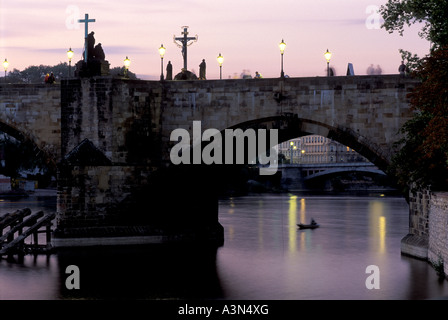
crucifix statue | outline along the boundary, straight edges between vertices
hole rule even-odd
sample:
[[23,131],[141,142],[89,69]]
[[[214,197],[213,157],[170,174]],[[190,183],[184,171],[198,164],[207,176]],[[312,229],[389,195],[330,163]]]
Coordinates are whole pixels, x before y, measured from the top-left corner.
[[[192,37],[188,37],[188,26],[183,26],[182,29],[183,27],[182,37],[178,37],[174,36],[174,42],[177,46],[182,48],[182,52],[184,64],[184,69],[187,70],[187,46],[191,45],[193,42],[188,43],[190,42],[188,41],[196,41],[198,40],[198,36]],[[180,43],[179,45],[176,41],[177,41],[181,42]]]
[[86,62],[87,64],[88,58],[88,23],[91,22],[95,22],[95,19],[89,19],[89,14],[86,13],[85,15],[85,19],[79,19],[78,22],[81,23],[85,23],[85,39],[84,62]]

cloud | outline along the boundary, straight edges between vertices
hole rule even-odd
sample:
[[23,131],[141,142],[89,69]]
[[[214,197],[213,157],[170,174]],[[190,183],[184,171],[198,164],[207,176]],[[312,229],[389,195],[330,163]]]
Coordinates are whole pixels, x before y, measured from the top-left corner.
[[137,46],[118,46],[120,45],[105,46],[102,44],[106,55],[109,54],[118,54],[123,55],[123,53],[125,53],[129,55],[134,54],[143,54],[147,53],[148,49],[142,46],[143,47]]

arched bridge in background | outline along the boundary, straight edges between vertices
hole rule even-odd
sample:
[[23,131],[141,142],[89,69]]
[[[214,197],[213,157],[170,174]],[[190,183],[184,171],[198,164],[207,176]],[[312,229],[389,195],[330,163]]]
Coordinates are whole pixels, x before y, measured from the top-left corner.
[[386,175],[386,173],[378,168],[374,164],[367,162],[346,162],[344,163],[312,163],[302,164],[284,165],[280,165],[278,169],[287,176],[291,176],[291,174],[286,174],[286,171],[290,170],[299,169],[301,173],[300,177],[304,180],[310,180],[321,177],[334,174],[346,172],[359,172],[382,175]]

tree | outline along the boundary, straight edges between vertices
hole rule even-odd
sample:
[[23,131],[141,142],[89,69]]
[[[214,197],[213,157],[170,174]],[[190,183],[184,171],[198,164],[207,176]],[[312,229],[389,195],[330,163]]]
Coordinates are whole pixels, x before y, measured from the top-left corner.
[[[389,0],[385,5],[381,6],[380,13],[385,21],[382,27],[390,33],[397,31],[402,36],[406,26],[410,26],[417,23],[423,24],[421,31],[419,33],[420,37],[427,40],[431,43],[432,50],[448,45],[448,21],[447,17],[448,7],[448,1],[432,0]],[[400,48],[402,60],[407,62],[407,66],[412,70],[417,69],[421,59],[416,55]]]
[[51,72],[55,75],[57,82],[62,78],[67,76],[68,72],[68,64],[65,62],[53,66],[45,65],[34,66],[30,66],[26,68],[22,71],[15,69],[8,74],[8,81],[11,83],[43,83],[46,74]]
[[419,35],[433,44],[434,49],[448,44],[448,22],[447,18],[448,6],[448,1],[432,0],[390,0],[384,5],[380,7],[380,12],[384,20],[383,27],[390,33],[397,31],[403,36],[405,26],[410,26],[416,23],[424,23]]
[[411,184],[415,184],[420,187],[426,187],[430,186],[434,189],[446,189],[448,184],[448,89],[445,82],[448,77],[448,45],[434,50],[422,62],[414,74],[422,79],[422,83],[418,86],[409,95],[411,105],[416,113],[401,129],[401,133],[405,136],[399,142],[400,150],[393,159],[391,170],[399,179],[400,184],[404,186]]
[[[44,83],[45,74],[53,72],[56,78],[57,83],[62,79],[68,76],[69,67],[66,62],[62,63],[52,66],[46,65],[30,66],[21,71],[17,69],[13,69],[13,71],[9,72],[7,76],[8,82],[13,83]],[[116,67],[109,70],[112,76],[124,76],[124,67]],[[128,77],[131,79],[138,79],[134,73],[128,71]]]
[[[123,67],[115,67],[111,69],[110,70],[110,74],[113,76],[123,77],[125,73],[125,68]],[[132,71],[127,70],[127,76],[128,78],[133,80],[138,79],[135,73],[131,72]]]
[[397,143],[398,153],[393,157],[390,172],[396,176],[400,185],[406,190],[411,184],[421,188],[430,186],[434,189],[446,189],[448,181],[448,89],[445,84],[448,77],[448,21],[445,16],[448,11],[448,2],[436,0],[389,0],[380,10],[385,22],[382,26],[390,33],[397,31],[402,35],[405,27],[415,23],[423,23],[419,36],[431,42],[432,46],[429,54],[421,59],[404,50],[400,50],[403,58],[413,70],[413,76],[419,77],[422,81],[409,96],[411,106],[415,111],[415,115],[411,120],[407,121],[400,131],[404,137]]

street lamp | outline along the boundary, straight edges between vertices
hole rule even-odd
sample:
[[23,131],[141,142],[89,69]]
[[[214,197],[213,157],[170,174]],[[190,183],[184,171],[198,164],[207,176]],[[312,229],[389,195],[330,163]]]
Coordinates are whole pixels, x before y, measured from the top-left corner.
[[67,76],[71,77],[71,60],[73,57],[74,53],[71,48],[70,46],[70,48],[67,52],[67,56],[69,60],[69,75]]
[[163,47],[163,45],[162,43],[160,49],[159,47],[159,52],[161,59],[161,75],[160,80],[162,81],[164,80],[163,67],[163,58],[166,51],[166,48]]
[[329,52],[328,48],[326,52],[324,55],[324,56],[327,61],[327,76],[330,76],[330,70],[329,65],[332,54],[333,53]]
[[4,62],[3,61],[3,65],[5,72],[5,84],[6,82],[7,68],[8,68],[9,64],[9,63],[6,58]]
[[220,79],[222,79],[222,64],[224,59],[222,55],[221,56],[221,52],[217,58],[218,64],[219,62],[220,70]]
[[128,70],[131,62],[129,58],[128,57],[127,55],[124,61],[125,73],[125,77],[128,77]]
[[283,59],[284,51],[286,47],[286,44],[282,38],[281,44],[280,42],[279,46],[281,54],[281,77],[284,78],[283,63]]
[[292,141],[290,141],[290,164],[293,164],[293,154],[294,142]]

